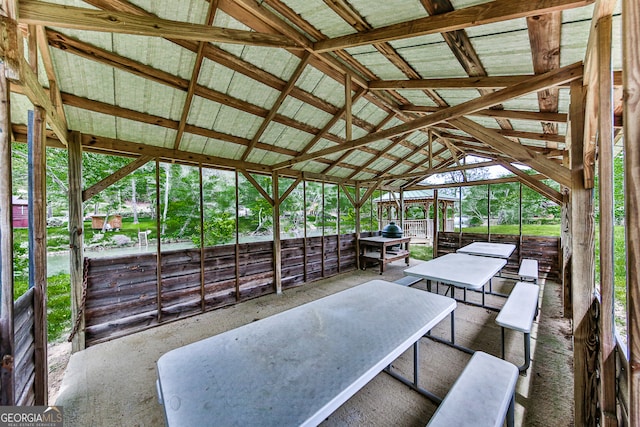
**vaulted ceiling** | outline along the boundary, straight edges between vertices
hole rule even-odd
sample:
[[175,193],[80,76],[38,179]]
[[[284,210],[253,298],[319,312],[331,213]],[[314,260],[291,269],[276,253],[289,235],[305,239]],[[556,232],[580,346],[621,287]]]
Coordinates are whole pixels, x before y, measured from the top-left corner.
[[[433,173],[467,169],[464,158],[473,155],[518,174],[514,164],[524,164],[563,185],[569,185],[569,171],[565,164],[569,85],[588,74],[589,46],[593,44],[593,17],[603,13],[613,14],[613,68],[621,69],[619,12],[607,1],[567,0],[261,0],[110,0],[4,1],[4,11],[3,34],[24,36],[24,43],[5,36],[1,48],[4,60],[18,69],[12,89],[11,108],[14,138],[25,140],[28,110],[35,104],[45,107],[52,145],[65,145],[68,131],[80,131],[85,150],[259,172],[391,188],[412,188]],[[614,72],[614,83],[621,85],[619,74]]]

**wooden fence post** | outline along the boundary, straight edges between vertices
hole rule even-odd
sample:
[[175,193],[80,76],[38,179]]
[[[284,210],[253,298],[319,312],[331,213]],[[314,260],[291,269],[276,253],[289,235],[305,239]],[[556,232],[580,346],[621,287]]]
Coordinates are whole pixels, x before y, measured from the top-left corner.
[[0,63],[0,277],[1,281],[0,294],[0,405],[15,405],[14,344],[14,319],[13,310],[14,306],[13,255],[12,195],[12,188],[11,135],[9,83],[5,76],[5,65]]
[[624,0],[622,17],[623,25],[623,64],[624,112],[625,177],[627,267],[627,318],[629,361],[628,381],[629,387],[629,425],[640,425],[640,260],[640,120],[640,54],[637,49],[640,44],[640,5],[637,0]]
[[29,286],[34,288],[34,312],[35,374],[34,380],[35,400],[35,405],[48,405],[48,371],[47,348],[47,311],[46,307],[47,285],[47,257],[46,234],[46,161],[45,110],[40,107],[35,107],[34,111],[29,111],[28,143],[29,223]]

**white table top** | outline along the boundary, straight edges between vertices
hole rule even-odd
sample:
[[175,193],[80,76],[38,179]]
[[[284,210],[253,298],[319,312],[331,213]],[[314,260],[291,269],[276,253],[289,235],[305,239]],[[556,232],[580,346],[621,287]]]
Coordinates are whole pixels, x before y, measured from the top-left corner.
[[433,280],[460,287],[465,287],[471,289],[480,289],[497,273],[506,265],[507,261],[501,258],[485,257],[470,255],[459,253],[451,253],[416,265],[403,271],[405,275],[420,277],[429,280]]
[[204,425],[243,426],[257,425],[270,426],[317,425],[414,343],[455,309],[456,303],[453,299],[379,280],[372,281],[192,344],[168,352],[157,361],[159,389],[163,400],[167,423],[171,426],[200,426]]
[[513,244],[494,243],[488,242],[474,242],[457,250],[457,252],[466,254],[502,258],[509,258],[517,246]]

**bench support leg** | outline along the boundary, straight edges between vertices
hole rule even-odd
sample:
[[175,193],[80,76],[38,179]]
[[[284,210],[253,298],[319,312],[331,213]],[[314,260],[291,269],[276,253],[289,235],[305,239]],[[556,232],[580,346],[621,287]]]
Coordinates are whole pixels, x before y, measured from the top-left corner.
[[507,427],[514,427],[515,423],[515,394],[511,396],[511,401],[509,405],[507,413],[506,420]]
[[[530,366],[530,358],[531,354],[530,341],[530,333],[524,333],[524,364],[518,367],[520,373],[526,372]],[[501,358],[506,361],[505,354],[505,328],[501,326]]]

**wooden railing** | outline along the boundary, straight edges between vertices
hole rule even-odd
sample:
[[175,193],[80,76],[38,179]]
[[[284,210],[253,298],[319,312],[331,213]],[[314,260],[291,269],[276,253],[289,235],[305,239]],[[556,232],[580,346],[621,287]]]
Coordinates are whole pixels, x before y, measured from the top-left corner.
[[[429,239],[433,239],[433,219],[419,219],[417,220],[404,220],[403,227],[404,236]],[[445,232],[454,231],[454,219],[448,219],[445,224]],[[379,223],[382,229],[392,221],[399,225],[399,220],[383,220]]]

